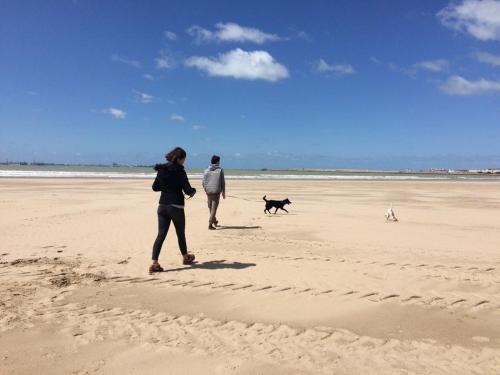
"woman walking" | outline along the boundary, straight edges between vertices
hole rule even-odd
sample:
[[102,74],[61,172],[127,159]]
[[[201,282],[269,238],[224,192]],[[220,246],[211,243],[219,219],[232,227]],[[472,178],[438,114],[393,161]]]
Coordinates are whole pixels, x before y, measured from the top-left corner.
[[155,168],[157,175],[152,187],[153,191],[161,191],[161,195],[157,212],[158,218],[158,234],[153,246],[152,258],[153,262],[149,269],[149,273],[162,272],[163,269],[158,262],[159,255],[164,241],[169,229],[170,223],[173,222],[176,232],[180,251],[183,257],[183,264],[193,264],[195,257],[193,254],[187,252],[187,247],[185,235],[184,193],[191,197],[195,195],[196,189],[191,186],[184,168],[184,164],[187,155],[185,150],[179,147],[177,147],[165,155],[168,162],[165,164],[157,164]]

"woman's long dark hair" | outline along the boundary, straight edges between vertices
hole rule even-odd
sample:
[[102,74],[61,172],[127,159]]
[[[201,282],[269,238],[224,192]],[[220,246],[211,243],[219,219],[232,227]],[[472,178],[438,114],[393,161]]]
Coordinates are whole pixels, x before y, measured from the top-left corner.
[[185,159],[187,155],[186,151],[180,147],[176,147],[165,155],[166,160],[170,162],[175,163],[179,160]]

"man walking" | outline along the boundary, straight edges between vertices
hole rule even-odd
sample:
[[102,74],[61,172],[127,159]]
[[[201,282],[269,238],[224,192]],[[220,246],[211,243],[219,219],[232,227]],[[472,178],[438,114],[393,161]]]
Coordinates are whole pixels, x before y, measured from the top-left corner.
[[220,166],[220,156],[212,155],[211,164],[204,172],[202,184],[207,196],[209,212],[210,212],[209,224],[208,229],[211,230],[215,230],[218,225],[218,221],[216,217],[216,214],[221,194],[224,200],[225,198],[225,181],[223,169]]

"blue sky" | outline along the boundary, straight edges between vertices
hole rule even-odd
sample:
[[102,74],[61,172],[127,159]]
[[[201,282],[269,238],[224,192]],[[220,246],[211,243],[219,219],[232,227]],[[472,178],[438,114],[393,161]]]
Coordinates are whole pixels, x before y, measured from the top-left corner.
[[227,167],[427,168],[432,167],[500,167],[500,0],[429,1],[236,1],[51,1],[0,1],[0,159],[79,163],[156,163],[171,146],[181,145],[188,150],[190,167],[204,166],[212,153],[221,154]]

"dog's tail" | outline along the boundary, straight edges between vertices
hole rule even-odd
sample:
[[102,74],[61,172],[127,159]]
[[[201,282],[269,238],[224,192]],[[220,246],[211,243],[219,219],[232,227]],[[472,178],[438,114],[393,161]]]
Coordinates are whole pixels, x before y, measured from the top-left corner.
[[266,198],[266,194],[263,198],[263,200],[267,202],[268,200]]

